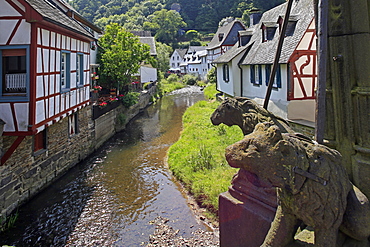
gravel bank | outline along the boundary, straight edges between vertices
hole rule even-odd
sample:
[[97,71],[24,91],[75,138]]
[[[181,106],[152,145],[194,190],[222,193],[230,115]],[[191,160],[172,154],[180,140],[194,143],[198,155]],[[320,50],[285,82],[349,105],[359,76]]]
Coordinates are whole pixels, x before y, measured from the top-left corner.
[[175,247],[186,246],[192,247],[199,246],[219,246],[219,234],[218,229],[214,229],[214,231],[204,231],[199,229],[195,229],[192,233],[192,237],[188,238],[183,237],[178,235],[180,229],[174,229],[168,225],[168,219],[161,217],[157,217],[156,219],[150,222],[150,224],[155,224],[156,226],[154,234],[149,236],[149,243],[145,246],[149,247],[158,246],[168,247],[177,246]]

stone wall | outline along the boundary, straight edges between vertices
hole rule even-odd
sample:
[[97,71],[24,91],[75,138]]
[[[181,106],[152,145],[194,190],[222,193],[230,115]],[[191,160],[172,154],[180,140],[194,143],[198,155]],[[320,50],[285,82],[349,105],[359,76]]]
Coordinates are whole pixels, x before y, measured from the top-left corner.
[[[26,136],[4,165],[0,166],[0,210],[2,217],[6,216],[20,205],[29,199],[46,186],[70,168],[85,158],[93,151],[91,134],[93,126],[91,122],[91,106],[88,106],[78,111],[79,132],[72,136],[69,135],[68,126],[68,117],[65,118],[47,128],[47,149],[33,153],[33,136]],[[5,151],[9,148],[17,137],[7,136],[3,136],[3,147]]]
[[[117,132],[122,131],[125,127],[128,121],[134,117],[144,108],[149,104],[155,88],[140,95],[139,103],[127,109],[121,105],[92,121],[92,106],[86,107],[78,111],[78,133],[71,136],[69,134],[68,117],[65,118],[47,128],[47,149],[33,153],[33,136],[26,136],[11,156],[4,165],[0,166],[0,218],[8,216],[11,212],[34,196],[41,190],[50,184],[72,167],[84,159],[92,153]],[[0,135],[0,153],[2,156],[7,149],[13,144],[17,137]],[[0,121],[0,130],[2,130],[2,126]]]

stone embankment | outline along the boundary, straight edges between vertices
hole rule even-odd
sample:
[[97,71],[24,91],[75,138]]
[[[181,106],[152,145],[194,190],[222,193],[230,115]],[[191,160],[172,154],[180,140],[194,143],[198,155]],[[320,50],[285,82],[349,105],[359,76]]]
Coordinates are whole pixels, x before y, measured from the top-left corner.
[[[96,118],[93,117],[94,108],[99,107],[90,105],[82,108],[70,115],[62,116],[58,122],[54,123],[47,127],[42,136],[44,144],[46,148],[35,151],[35,136],[27,136],[23,138],[18,146],[4,165],[0,165],[0,219],[7,217],[12,212],[62,175],[69,169],[86,158],[117,132],[122,131],[125,127],[127,122],[134,117],[144,108],[150,104],[150,100],[155,92],[156,88],[154,85],[150,90],[142,92],[138,103],[128,109],[121,104],[117,107]],[[9,150],[18,139],[14,136],[2,136],[2,130],[5,123],[0,122],[0,155],[4,154],[5,150]],[[71,122],[75,128],[71,133]]]

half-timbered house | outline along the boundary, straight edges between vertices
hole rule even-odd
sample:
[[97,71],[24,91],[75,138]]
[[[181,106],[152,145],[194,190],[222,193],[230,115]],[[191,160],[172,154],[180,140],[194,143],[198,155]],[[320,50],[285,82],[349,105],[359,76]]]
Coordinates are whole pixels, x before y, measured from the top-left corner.
[[[312,0],[298,0],[293,3],[280,58],[273,86],[273,90],[270,98],[269,109],[284,118],[304,123],[313,126],[315,119],[315,92],[317,75],[316,54],[314,10]],[[259,23],[244,31],[239,32],[239,42],[231,49],[213,62],[217,67],[217,86],[219,90],[231,96],[241,96],[251,98],[262,104],[265,98],[269,79],[272,68],[281,31],[287,3],[285,3],[263,13]]]
[[226,51],[233,47],[238,40],[238,32],[247,29],[241,21],[230,18],[230,19],[226,20],[223,25],[219,27],[216,33],[213,37],[207,48],[207,62],[209,66],[208,69],[209,70],[213,61],[220,56],[226,53]]
[[[89,147],[89,119],[91,119],[90,98],[91,65],[96,61],[91,59],[96,43],[96,32],[101,31],[85,20],[63,0],[5,0],[0,2],[0,118],[3,122],[1,127],[3,131],[0,146],[1,163],[0,168],[0,190],[6,194],[0,194],[0,212],[7,213],[19,203],[31,196],[38,190],[58,175],[88,155]],[[15,185],[10,199],[8,188]]]

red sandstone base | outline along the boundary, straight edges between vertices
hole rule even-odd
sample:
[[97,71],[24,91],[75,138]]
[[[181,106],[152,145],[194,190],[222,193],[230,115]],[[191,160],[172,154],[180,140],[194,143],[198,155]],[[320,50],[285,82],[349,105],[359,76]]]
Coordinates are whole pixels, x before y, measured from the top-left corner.
[[232,185],[227,192],[221,194],[219,198],[219,212],[220,234],[220,243],[221,247],[258,247],[262,244],[274,218],[277,204],[276,201],[276,192],[274,188],[268,187],[262,184],[255,175],[241,169],[234,178],[232,182]]

